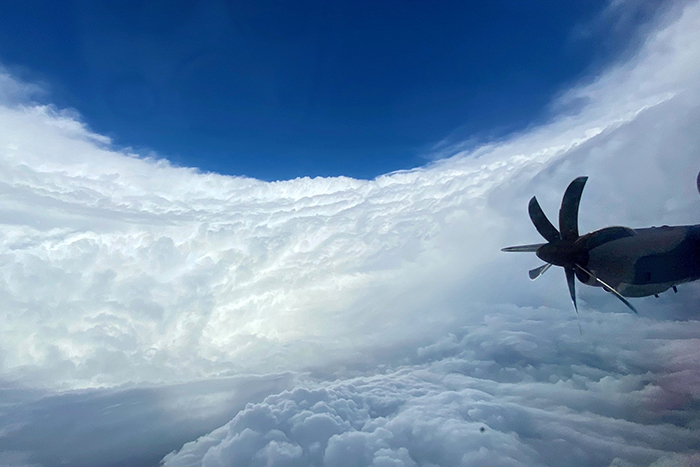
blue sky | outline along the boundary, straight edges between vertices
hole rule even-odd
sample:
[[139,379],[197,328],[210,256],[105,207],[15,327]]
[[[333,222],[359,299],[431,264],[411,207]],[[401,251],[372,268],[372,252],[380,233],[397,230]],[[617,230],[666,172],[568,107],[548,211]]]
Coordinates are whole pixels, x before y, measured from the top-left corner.
[[598,70],[634,45],[639,26],[654,13],[654,1],[616,9],[605,2],[514,1],[470,2],[375,1],[240,2],[179,0],[175,1],[65,2],[28,1],[7,3],[0,13],[0,61],[21,78],[41,82],[50,90],[47,100],[61,107],[75,107],[92,130],[110,136],[118,146],[129,146],[143,153],[151,150],[177,164],[230,175],[244,175],[265,180],[287,179],[302,176],[347,176],[370,179],[382,173],[424,165],[435,152],[435,145],[496,139],[551,118],[548,105],[559,92],[579,80],[591,79]]

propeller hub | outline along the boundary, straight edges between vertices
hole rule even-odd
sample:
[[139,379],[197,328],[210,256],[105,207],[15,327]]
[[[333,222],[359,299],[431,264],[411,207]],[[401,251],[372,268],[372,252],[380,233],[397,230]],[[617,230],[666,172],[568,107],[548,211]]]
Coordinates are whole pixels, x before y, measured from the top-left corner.
[[567,268],[573,268],[577,262],[581,262],[583,251],[580,246],[575,244],[573,241],[561,240],[562,241],[553,242],[546,244],[541,247],[536,251],[536,255],[545,262],[555,265]]

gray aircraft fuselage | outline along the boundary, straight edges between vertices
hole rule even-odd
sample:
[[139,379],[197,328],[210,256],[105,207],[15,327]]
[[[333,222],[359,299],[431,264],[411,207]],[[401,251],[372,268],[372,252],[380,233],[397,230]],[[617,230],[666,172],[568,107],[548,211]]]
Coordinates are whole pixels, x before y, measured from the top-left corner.
[[[585,244],[585,256],[579,259],[580,264],[592,274],[614,288],[622,295],[629,297],[640,297],[658,294],[676,285],[700,279],[700,224],[686,226],[668,226],[634,229],[623,227],[609,227],[583,235],[576,242]],[[599,282],[581,270],[576,270],[577,278],[586,285],[601,286]]]
[[[579,236],[578,223],[578,212],[582,193],[588,177],[582,176],[573,180],[568,186],[563,196],[559,212],[559,228],[555,227],[544,213],[535,196],[530,199],[528,206],[528,214],[534,226],[547,243],[521,245],[502,248],[506,252],[533,252],[546,263],[529,271],[530,280],[535,280],[543,274],[553,265],[563,267],[574,308],[577,312],[575,279],[587,285],[600,287],[614,295],[630,309],[636,313],[636,308],[624,297],[640,297],[659,294],[670,288],[676,289],[676,285],[700,279],[700,225],[667,226],[633,229],[626,227],[608,227]],[[700,192],[700,173],[695,181]]]

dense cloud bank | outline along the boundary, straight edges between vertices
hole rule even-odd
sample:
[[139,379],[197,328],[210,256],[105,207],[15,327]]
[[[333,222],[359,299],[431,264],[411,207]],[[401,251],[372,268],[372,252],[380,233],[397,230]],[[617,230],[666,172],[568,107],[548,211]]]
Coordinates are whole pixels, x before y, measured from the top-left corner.
[[492,466],[606,466],[693,465],[700,461],[700,412],[697,406],[697,367],[693,361],[700,351],[700,322],[652,322],[629,315],[604,315],[596,312],[585,323],[585,336],[555,317],[559,310],[539,309],[528,310],[528,319],[521,320],[508,309],[493,310],[481,326],[471,326],[417,351],[417,364],[378,375],[309,386],[270,396],[260,403],[247,405],[231,422],[165,458],[165,467],[242,465],[261,466],[419,466],[487,465]]
[[[635,316],[602,290],[580,287],[580,335],[561,270],[555,268],[533,284],[525,272],[540,262],[532,255],[501,255],[501,246],[541,241],[526,214],[527,201],[534,193],[553,220],[564,189],[574,176],[590,175],[579,214],[582,232],[613,224],[633,226],[699,223],[700,203],[694,181],[700,165],[700,3],[677,4],[660,21],[638,54],[587,84],[564,93],[554,106],[561,111],[548,124],[453,156],[422,168],[366,180],[315,178],[270,183],[204,173],[111,148],[108,138],[91,133],[74,114],[30,101],[41,90],[0,73],[0,367],[3,388],[0,403],[0,465],[148,465],[155,458],[148,445],[163,455],[204,433],[215,430],[165,458],[165,465],[556,465],[691,465],[698,462],[699,338],[697,315],[700,291],[696,284],[680,286],[678,294],[635,300],[641,316]],[[267,375],[246,385],[219,383],[242,374]],[[94,450],[81,450],[78,433],[91,433]],[[258,401],[235,414],[245,401]]]
[[[90,133],[71,115],[46,106],[9,104],[0,108],[0,191],[2,273],[0,283],[0,367],[11,378],[34,384],[73,387],[169,381],[252,372],[276,372],[367,360],[365,354],[437,337],[453,327],[479,318],[464,303],[536,303],[553,295],[520,279],[533,257],[504,258],[498,248],[509,243],[540,241],[525,213],[526,200],[535,192],[552,217],[567,182],[583,173],[591,176],[582,207],[581,228],[587,230],[609,224],[691,223],[699,200],[694,190],[700,132],[696,131],[700,55],[695,4],[672,25],[656,34],[634,62],[615,68],[592,84],[569,92],[561,99],[588,102],[577,114],[560,116],[548,125],[417,170],[386,175],[370,181],[336,178],[299,179],[274,183],[202,173],[109,149],[106,138]],[[496,278],[488,275],[507,266],[509,272]],[[554,294],[564,308],[567,294]],[[515,293],[503,295],[502,286]]]

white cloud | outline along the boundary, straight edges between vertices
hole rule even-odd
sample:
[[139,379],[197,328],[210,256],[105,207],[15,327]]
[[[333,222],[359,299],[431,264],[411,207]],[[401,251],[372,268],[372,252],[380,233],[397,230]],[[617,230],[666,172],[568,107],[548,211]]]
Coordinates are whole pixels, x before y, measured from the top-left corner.
[[[413,466],[417,465],[448,466],[483,464],[498,466],[647,465],[665,459],[697,459],[693,451],[700,449],[700,435],[692,430],[700,413],[692,406],[692,387],[675,393],[660,381],[672,374],[698,370],[693,362],[671,371],[667,366],[667,345],[698,347],[695,339],[678,339],[689,323],[649,321],[626,314],[610,315],[595,313],[598,322],[587,322],[585,337],[580,338],[573,327],[556,319],[557,309],[530,309],[526,321],[512,315],[513,307],[494,310],[483,324],[467,327],[444,342],[417,350],[426,363],[408,366],[383,374],[297,388],[247,406],[231,422],[164,458],[165,467],[242,465]],[[689,333],[698,334],[700,323],[694,322]],[[675,337],[649,339],[648,333]],[[684,399],[678,406],[666,405],[672,400]],[[637,347],[647,337],[645,350]],[[621,336],[619,328],[630,330]]]
[[[231,422],[166,458],[169,465],[265,464],[274,465],[457,465],[476,461],[493,465],[664,465],[696,461],[698,380],[697,353],[697,285],[682,286],[678,294],[636,301],[641,316],[629,315],[617,301],[600,290],[580,287],[582,337],[579,333],[561,272],[554,269],[533,285],[525,273],[538,262],[532,255],[501,255],[500,246],[540,241],[526,214],[527,199],[535,193],[553,219],[565,186],[577,175],[590,175],[579,216],[583,232],[611,224],[633,225],[697,223],[700,201],[694,183],[700,164],[700,3],[687,4],[662,19],[637,56],[563,96],[562,101],[585,102],[576,114],[562,114],[546,125],[415,170],[388,174],[371,181],[336,178],[299,179],[274,183],[205,173],[112,149],[107,138],[92,133],[71,113],[27,102],[26,85],[3,74],[2,92],[23,98],[1,100],[0,119],[0,367],[4,384],[21,389],[0,394],[0,446],[15,451],[6,463],[95,465],[102,454],[121,460],[137,433],[143,442],[166,439],[160,449],[219,427],[237,404],[296,385],[296,389],[270,397],[241,411]],[[252,384],[258,397],[226,399],[233,386],[216,389],[220,377],[293,372],[283,385]],[[80,458],[79,436],[58,444],[42,442],[71,425],[95,436],[95,450]],[[146,409],[135,416],[121,385],[135,388],[135,400]],[[46,431],[36,413],[49,414],[56,424],[53,432]],[[130,433],[120,442],[97,441],[105,433]],[[148,423],[165,413],[182,423],[170,431],[172,421]],[[13,397],[40,387],[44,397]]]

